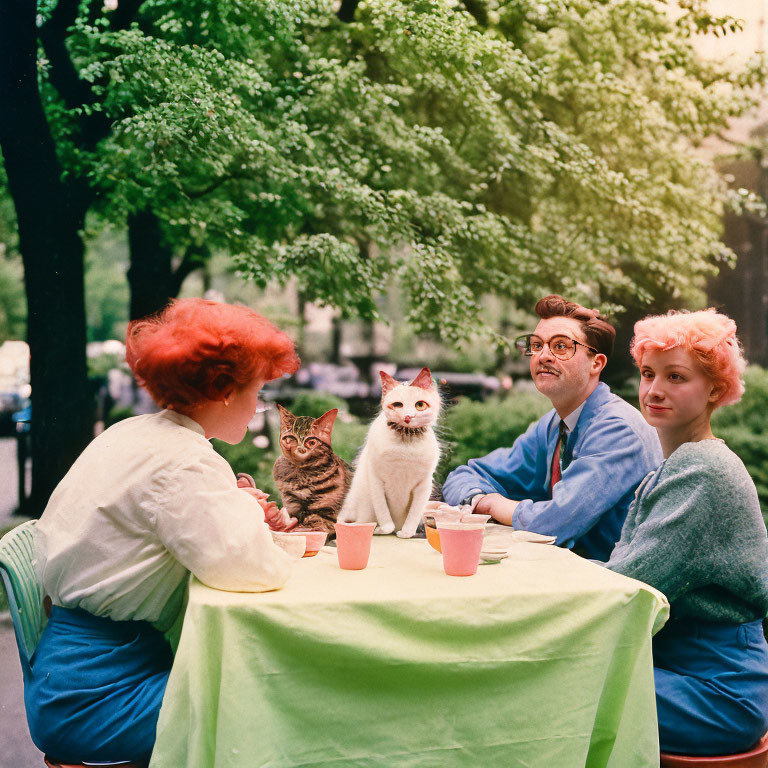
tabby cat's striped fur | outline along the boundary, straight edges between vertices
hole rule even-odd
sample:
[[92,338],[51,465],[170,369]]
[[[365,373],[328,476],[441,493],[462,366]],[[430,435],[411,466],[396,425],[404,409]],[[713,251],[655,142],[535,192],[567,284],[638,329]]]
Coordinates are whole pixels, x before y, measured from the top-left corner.
[[281,419],[280,440],[281,455],[274,464],[273,476],[282,496],[283,505],[290,515],[298,519],[300,526],[328,531],[332,536],[335,532],[334,525],[350,485],[352,474],[351,466],[334,454],[331,445],[331,432],[338,410],[334,409],[315,419],[295,415],[278,404]]

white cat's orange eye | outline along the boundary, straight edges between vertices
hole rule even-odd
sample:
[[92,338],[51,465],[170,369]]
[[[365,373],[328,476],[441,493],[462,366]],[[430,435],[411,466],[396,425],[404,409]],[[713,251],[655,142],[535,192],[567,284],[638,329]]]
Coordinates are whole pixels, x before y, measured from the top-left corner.
[[428,404],[424,401],[417,401],[415,405],[416,410],[421,411],[425,410],[428,406]]

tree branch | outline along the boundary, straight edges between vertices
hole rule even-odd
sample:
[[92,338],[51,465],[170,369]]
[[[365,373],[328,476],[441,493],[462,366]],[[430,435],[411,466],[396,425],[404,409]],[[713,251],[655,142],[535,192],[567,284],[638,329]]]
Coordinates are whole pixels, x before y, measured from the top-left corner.
[[[76,21],[80,4],[78,0],[59,0],[49,19],[38,31],[38,35],[50,64],[50,76],[51,82],[62,98],[67,108],[71,109],[97,102],[90,84],[80,78],[66,45],[68,31]],[[103,113],[95,112],[90,115],[82,117],[80,121],[81,130],[78,143],[81,148],[92,149],[97,142],[109,134],[111,123]],[[143,0],[122,0],[115,11],[111,13],[110,28],[115,31],[126,28],[134,21]]]
[[354,19],[355,12],[361,0],[342,0],[340,7],[336,15],[339,20],[345,23],[351,23]]
[[190,190],[182,187],[183,194],[191,200],[198,199],[207,195],[228,181],[244,177],[244,174],[227,173],[211,182],[203,188],[196,190]]
[[466,10],[475,20],[481,27],[488,27],[489,21],[488,11],[483,0],[463,0],[463,4]]
[[89,84],[80,79],[65,43],[68,29],[76,22],[79,5],[78,0],[59,0],[50,17],[38,30],[38,35],[50,64],[50,80],[64,101],[66,107],[70,109],[87,104],[94,103],[95,99]]
[[172,295],[177,296],[185,279],[193,272],[204,267],[210,256],[210,251],[207,245],[190,245],[186,250],[180,263],[173,272],[170,278]]
[[111,12],[110,23],[110,28],[114,31],[126,29],[135,21],[139,10],[144,0],[121,0],[118,5],[117,9]]

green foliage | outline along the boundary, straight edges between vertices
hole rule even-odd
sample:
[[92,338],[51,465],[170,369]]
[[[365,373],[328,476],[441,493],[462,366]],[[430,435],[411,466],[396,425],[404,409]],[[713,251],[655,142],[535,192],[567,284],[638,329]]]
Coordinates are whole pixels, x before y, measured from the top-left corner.
[[768,515],[768,424],[764,415],[768,412],[768,370],[757,366],[750,366],[745,372],[745,392],[739,403],[716,410],[713,415],[712,426],[715,435],[725,440],[726,444],[741,458],[756,485],[764,515]]
[[107,427],[120,421],[129,418],[135,415],[132,406],[119,406],[111,409],[109,413]]
[[328,411],[337,408],[340,414],[346,413],[348,409],[345,401],[341,398],[331,394],[312,390],[313,391],[300,392],[287,407],[294,415],[315,418],[319,417]]
[[[334,424],[332,435],[332,445],[335,453],[347,462],[352,463],[362,445],[368,430],[368,425],[349,415],[345,401],[329,393],[308,391],[299,393],[287,407],[293,414],[315,418],[334,408],[339,408],[340,415]],[[230,464],[235,472],[246,472],[254,477],[257,487],[268,493],[275,499],[279,499],[280,495],[272,475],[272,470],[279,453],[277,442],[279,426],[272,430],[274,447],[264,450],[256,448],[248,435],[241,443],[233,446],[218,440],[212,441],[214,447]]]
[[88,377],[106,377],[110,370],[120,367],[121,361],[115,354],[102,354],[95,357],[90,357],[87,359],[88,373]]
[[[48,113],[66,170],[86,179],[97,189],[97,211],[120,224],[128,213],[149,209],[159,217],[167,240],[179,247],[201,245],[230,254],[242,274],[261,286],[295,278],[306,299],[339,307],[345,316],[375,317],[377,295],[394,279],[408,292],[407,316],[414,328],[457,344],[483,328],[483,296],[490,291],[523,303],[552,290],[614,310],[698,301],[702,278],[734,257],[720,242],[719,214],[729,195],[710,163],[694,155],[692,147],[746,110],[764,73],[758,64],[739,70],[697,60],[689,39],[690,31],[728,31],[730,19],[707,16],[700,0],[686,0],[684,24],[671,21],[660,3],[632,0],[598,3],[589,0],[487,0],[484,13],[472,17],[461,3],[438,0],[369,0],[358,7],[354,24],[339,23],[331,0],[247,2],[144,0],[137,25],[112,32],[106,10],[79,17],[66,42],[82,78],[92,85],[95,103],[67,110],[46,78]],[[111,133],[93,149],[78,139],[80,127],[94,113],[110,120]]]
[[[435,479],[441,483],[450,471],[474,458],[483,456],[500,447],[509,447],[529,426],[551,408],[550,402],[537,391],[513,391],[505,396],[494,396],[481,403],[463,398],[445,413],[439,429],[445,450]],[[740,403],[716,410],[712,422],[714,432],[741,458],[755,483],[764,514],[768,516],[768,424],[764,416],[768,411],[768,369],[751,366],[745,372],[745,393]],[[276,450],[260,451],[247,439],[237,446],[230,446],[214,440],[214,446],[232,465],[235,471],[246,471],[253,475],[259,487],[273,495],[277,492],[272,476],[272,467],[277,456]],[[335,422],[333,433],[333,446],[336,453],[351,463],[362,445],[369,425],[347,415]],[[300,394],[291,405],[291,410],[298,414],[316,417],[333,407],[339,407],[343,414],[343,402],[331,395],[313,392]],[[637,401],[636,391],[626,391],[628,401],[635,406]]]
[[107,229],[89,241],[86,256],[86,273],[85,277],[88,341],[99,341],[124,338],[128,320],[129,290],[125,277],[127,268],[127,248],[114,231]]
[[483,456],[500,447],[509,447],[527,428],[530,424],[551,409],[551,402],[535,391],[514,391],[502,398],[495,396],[481,403],[463,398],[445,414],[442,427],[442,436],[447,449],[439,467],[437,479],[442,482],[451,470],[466,463],[471,459]]
[[713,414],[712,427],[718,435],[723,428],[741,427],[756,435],[768,435],[768,421],[765,416],[768,412],[768,369],[757,366],[749,366],[744,373],[745,391],[740,401],[736,404],[717,409]]
[[312,391],[300,392],[289,405],[289,410],[296,415],[307,416],[317,418],[326,412],[334,408],[339,408],[339,414],[334,424],[332,434],[332,446],[336,454],[349,463],[353,462],[363,443],[368,430],[368,423],[364,423],[348,413],[347,405],[344,400],[332,394]]
[[742,425],[715,428],[715,434],[726,442],[727,446],[741,458],[756,486],[760,503],[764,518],[768,519],[768,433],[759,434]]
[[23,280],[23,268],[20,259],[6,255],[3,248],[3,244],[0,240],[0,344],[7,339],[17,340],[26,338],[26,299]]
[[710,13],[708,0],[676,0],[683,13],[676,21],[676,25],[686,34],[705,34],[710,33],[717,37],[742,30],[744,25],[742,20],[729,15],[714,16]]
[[264,450],[254,447],[251,436],[247,437],[237,445],[231,445],[217,439],[211,441],[215,450],[227,460],[235,473],[244,472],[249,474],[254,478],[257,487],[267,493],[274,499],[279,499],[280,495],[272,475],[272,471],[277,455],[274,449]]
[[0,344],[7,339],[17,340],[26,338],[26,298],[24,288],[24,271],[18,251],[18,241],[13,204],[7,189],[7,180],[2,162],[0,159]]
[[352,464],[362,446],[368,431],[369,424],[355,420],[351,421],[337,421],[333,427],[332,443],[334,451],[339,457]]

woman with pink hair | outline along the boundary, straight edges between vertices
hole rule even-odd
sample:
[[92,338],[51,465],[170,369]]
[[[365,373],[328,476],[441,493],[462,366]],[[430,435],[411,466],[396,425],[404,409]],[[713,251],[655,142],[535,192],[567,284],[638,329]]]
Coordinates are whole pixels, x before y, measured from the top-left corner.
[[654,639],[653,655],[661,751],[700,755],[728,754],[748,750],[768,730],[768,651],[761,624],[768,611],[768,541],[754,484],[740,459],[712,434],[710,419],[715,408],[739,401],[744,389],[742,378],[745,363],[736,335],[735,322],[711,309],[688,313],[672,312],[637,322],[631,350],[641,374],[639,397],[642,415],[658,432],[664,455],[663,464],[640,483],[617,544],[605,567],[645,582],[665,593],[671,605],[670,620]]
[[228,463],[211,447],[210,437],[236,444],[242,440],[258,405],[259,391],[265,382],[296,370],[299,362],[290,338],[250,308],[196,299],[173,301],[160,315],[133,322],[128,329],[127,360],[139,382],[146,387],[162,411],[123,420],[100,434],[84,451],[55,490],[36,528],[36,559],[43,589],[54,605],[29,669],[24,670],[26,710],[31,736],[38,748],[63,762],[148,761],[154,744],[157,719],[172,661],[171,649],[164,635],[183,611],[190,572],[213,589],[254,592],[280,588],[289,576],[293,557],[276,546],[264,518],[280,518],[280,514],[259,490],[241,488]]

